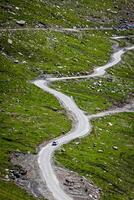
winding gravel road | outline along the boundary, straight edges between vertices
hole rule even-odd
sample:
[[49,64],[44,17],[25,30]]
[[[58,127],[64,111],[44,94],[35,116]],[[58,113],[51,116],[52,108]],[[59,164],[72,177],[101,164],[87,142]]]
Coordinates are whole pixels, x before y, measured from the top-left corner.
[[[116,109],[114,113],[114,111],[107,111],[96,115],[86,116],[82,110],[81,111],[72,98],[64,94],[49,87],[49,83],[54,81],[58,81],[72,79],[89,78],[93,77],[102,76],[105,74],[106,70],[107,69],[115,65],[121,61],[121,56],[126,52],[134,49],[134,46],[129,47],[123,48],[112,54],[111,59],[111,61],[107,64],[101,67],[96,68],[92,74],[91,75],[81,76],[64,77],[60,78],[48,78],[45,80],[39,79],[32,82],[38,87],[51,94],[55,96],[68,112],[71,115],[74,122],[74,126],[72,130],[66,135],[63,136],[56,139],[57,143],[57,146],[52,146],[52,141],[51,141],[45,146],[41,149],[38,155],[38,162],[42,175],[42,177],[45,183],[46,183],[49,190],[52,194],[55,200],[72,200],[72,197],[65,193],[63,189],[62,189],[58,180],[55,174],[52,158],[56,149],[57,149],[62,145],[67,143],[79,137],[82,137],[88,134],[90,134],[91,130],[91,122],[90,124],[91,119],[95,118],[96,117],[101,117],[109,114],[113,114],[119,112],[121,112],[130,111],[130,107],[125,107],[122,109]],[[112,39],[119,39],[123,37],[121,37],[115,37]]]
[[97,27],[93,28],[95,27],[83,28],[62,28],[64,27],[58,28],[54,27],[42,28],[34,27],[36,28],[30,27],[23,27],[21,28],[0,28],[0,32],[10,31],[14,31],[12,32],[17,31],[40,31],[40,30],[44,31],[48,31],[63,32],[77,32],[84,31],[88,31],[99,30],[97,31],[102,30],[107,30],[105,31],[113,30],[113,28],[107,27]]

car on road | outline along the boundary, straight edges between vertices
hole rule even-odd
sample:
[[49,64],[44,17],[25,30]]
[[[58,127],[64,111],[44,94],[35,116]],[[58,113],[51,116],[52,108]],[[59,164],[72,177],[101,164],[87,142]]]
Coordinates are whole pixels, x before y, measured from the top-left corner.
[[57,144],[56,140],[55,142],[54,140],[52,143],[52,146],[56,146]]

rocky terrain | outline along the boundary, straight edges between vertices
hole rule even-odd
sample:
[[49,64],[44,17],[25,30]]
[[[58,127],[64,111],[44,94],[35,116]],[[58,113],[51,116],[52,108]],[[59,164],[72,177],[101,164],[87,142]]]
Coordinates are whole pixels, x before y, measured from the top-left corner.
[[[36,197],[40,198],[44,196],[45,197],[54,200],[51,194],[48,190],[42,179],[39,168],[37,160],[37,155],[26,154],[20,153],[13,153],[11,156],[11,161],[14,165],[13,169],[9,170],[9,175],[5,178],[8,180],[13,180],[18,186],[22,187],[26,190],[31,193]],[[55,167],[55,171],[63,189],[71,196],[74,198],[72,199],[81,200],[98,200],[100,196],[100,190],[96,187],[84,177],[80,177],[77,173],[68,170],[64,168],[59,167]]]

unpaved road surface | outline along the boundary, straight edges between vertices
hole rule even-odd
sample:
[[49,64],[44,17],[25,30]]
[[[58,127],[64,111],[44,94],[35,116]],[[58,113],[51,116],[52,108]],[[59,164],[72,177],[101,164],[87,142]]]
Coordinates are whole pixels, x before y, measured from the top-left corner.
[[70,32],[74,32],[87,31],[100,30],[104,30],[109,31],[107,30],[112,30],[114,29],[109,27],[105,27],[99,28],[100,27],[96,28],[53,28],[55,27],[51,28],[37,28],[27,27],[23,27],[21,28],[0,28],[0,32],[10,31],[14,31],[12,32],[17,31],[41,31],[39,30],[46,31],[52,31],[63,32],[67,32],[65,31]]

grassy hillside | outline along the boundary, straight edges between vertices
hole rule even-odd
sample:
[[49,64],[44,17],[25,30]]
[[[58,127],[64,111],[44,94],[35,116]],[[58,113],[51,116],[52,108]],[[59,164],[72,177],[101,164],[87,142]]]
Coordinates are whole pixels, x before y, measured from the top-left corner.
[[[67,118],[63,110],[56,99],[52,96],[35,87],[30,81],[42,73],[51,73],[56,76],[65,75],[92,70],[93,66],[104,63],[109,59],[109,55],[111,51],[111,43],[108,38],[107,34],[98,32],[99,33],[75,34],[66,34],[51,32],[25,32],[5,32],[1,34],[1,52],[0,57],[1,61],[0,68],[0,75],[1,79],[0,83],[1,93],[1,111],[0,119],[1,123],[0,146],[0,171],[2,179],[8,176],[8,171],[5,169],[12,169],[12,166],[10,162],[10,154],[15,151],[36,153],[36,146],[45,140],[49,140],[55,137],[68,132],[71,127],[71,122]],[[3,200],[6,196],[10,198],[14,199],[12,192],[12,187],[15,188],[18,200],[21,200],[21,192],[24,196],[24,198],[33,198],[27,196],[25,193],[10,183],[6,183],[3,180],[0,185],[0,198]],[[5,190],[3,194],[3,188],[5,184],[7,184],[7,190]],[[10,44],[9,39],[13,42]],[[54,123],[56,118],[56,124]]]
[[[36,153],[36,147],[45,140],[49,140],[57,136],[70,130],[70,121],[66,117],[64,112],[57,101],[54,97],[42,91],[34,86],[30,82],[36,75],[36,73],[32,73],[25,65],[21,64],[14,64],[8,59],[1,55],[1,73],[0,77],[1,79],[0,84],[1,96],[0,100],[1,102],[1,106],[0,113],[1,111],[0,120],[1,133],[0,136],[0,169],[1,179],[5,178],[8,173],[7,169],[12,169],[12,166],[10,162],[10,154],[13,152]],[[15,185],[13,186],[10,184],[7,185],[7,189],[3,192],[2,186],[6,184],[3,182],[0,186],[0,199],[4,200],[6,197],[13,200],[15,195],[15,193],[12,194],[12,188],[15,188]],[[25,193],[16,188],[16,199],[30,199]],[[57,124],[53,123],[55,120],[56,117]]]
[[[115,25],[119,24],[120,19],[130,20],[130,16],[132,15],[134,6],[133,0],[126,1],[124,0],[106,0],[108,1],[100,0],[75,0],[71,1],[71,0],[66,1],[58,0],[35,0],[31,1],[21,0],[22,1],[16,0],[11,0],[9,1],[1,0],[1,6],[0,19],[3,26],[10,27],[14,27],[16,23],[16,20],[25,20],[28,26],[34,26],[41,22],[48,26],[54,26],[58,25],[59,26],[70,27],[75,26],[79,27],[92,26],[108,26]],[[128,9],[132,13],[127,13]]]
[[0,180],[0,199],[3,200],[35,200],[37,199],[32,196],[27,194],[26,192],[19,188],[14,185],[14,184],[9,182],[5,182]]
[[[69,144],[64,146],[65,152],[59,150],[56,154],[56,161],[60,164],[85,176],[91,180],[102,189],[101,199],[105,200],[109,199],[110,200],[129,200],[134,198],[134,192],[133,188],[134,180],[133,168],[134,158],[133,148],[134,144],[134,133],[133,135],[134,125],[133,121],[134,113],[123,113],[113,116],[109,116],[92,121],[93,127],[91,135],[83,139],[77,139],[80,143],[78,146],[75,140]],[[133,58],[134,52],[129,52],[124,58],[122,63],[108,70],[111,77],[103,78],[98,78],[90,80],[80,81],[68,81],[65,83],[57,83],[55,88],[59,87],[63,91],[72,96],[80,107],[87,112],[91,114],[94,113],[99,112],[102,110],[109,109],[113,105],[121,106],[119,105],[124,102],[133,97],[134,87],[133,78],[134,70],[133,65],[134,63]],[[113,147],[116,146],[117,150]]]
[[[133,128],[134,130],[133,118],[133,114],[129,114],[128,113],[116,115],[111,117],[111,116],[96,120],[92,123],[94,127],[91,135],[83,139],[77,140],[81,144],[77,145],[76,141],[72,142],[68,145],[64,146],[65,152],[61,151],[57,152],[56,156],[56,160],[66,167],[77,172],[88,179],[93,181],[97,186],[101,188],[101,200],[129,200],[134,198],[134,192],[133,188],[134,180],[134,175],[133,173],[134,169],[133,165],[134,161],[134,152],[133,154],[134,139]],[[114,145],[119,148],[116,150],[114,149]],[[112,126],[108,125],[112,123]]]
[[[13,182],[7,182],[8,172],[13,167],[10,161],[10,154],[13,152],[36,153],[37,146],[45,140],[49,140],[69,131],[71,127],[71,122],[66,116],[65,112],[54,97],[42,91],[33,85],[30,81],[43,73],[47,73],[57,76],[90,73],[95,66],[104,64],[108,61],[111,51],[111,42],[109,38],[114,32],[100,32],[93,31],[82,33],[61,33],[50,31],[20,31],[12,32],[9,31],[5,32],[0,32],[0,95],[0,101],[1,105],[0,112],[0,126],[1,130],[0,135],[0,199],[5,200],[16,200],[35,199],[16,186]],[[75,1],[35,0],[30,1],[22,0],[0,0],[0,28],[11,27],[17,28],[21,27],[15,23],[19,20],[26,20],[24,27],[35,27],[42,23],[44,24],[44,27],[64,27],[113,26],[117,25],[122,17],[128,21],[133,10],[133,1],[117,0],[81,0]],[[71,81],[63,84],[59,83],[55,87],[60,89],[68,94],[73,96],[80,107],[88,112],[92,113],[109,107],[113,104],[124,100],[126,94],[131,94],[132,81],[130,78],[131,66],[133,61],[131,61],[132,55],[129,54],[129,63],[128,70],[123,64],[123,70],[119,71],[120,80],[116,80],[108,83],[106,79],[102,80],[102,86],[95,85],[92,89],[93,80],[87,81]],[[117,88],[117,96],[108,90],[108,87]],[[118,34],[127,34],[127,32],[115,32]],[[128,8],[130,10],[129,14],[126,12]],[[127,75],[128,79],[123,80]],[[128,31],[130,35],[133,32]],[[101,91],[95,92],[96,89]],[[121,94],[120,90],[124,91]],[[96,79],[97,82],[101,80]],[[123,87],[124,82],[126,85]]]
[[[17,32],[3,32],[0,39],[2,52],[13,62],[16,62],[16,60],[21,64],[25,64],[24,66],[30,70],[38,74],[45,73],[53,74],[56,76],[67,75],[80,72],[80,73],[88,72],[92,70],[94,66],[100,65],[108,61],[111,50],[111,43],[106,33],[104,32],[95,32],[75,34],[53,32],[47,31],[49,32],[40,31],[34,32],[30,31],[26,32],[21,31]],[[8,39],[12,40],[12,45],[8,44]]]

